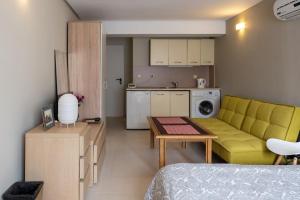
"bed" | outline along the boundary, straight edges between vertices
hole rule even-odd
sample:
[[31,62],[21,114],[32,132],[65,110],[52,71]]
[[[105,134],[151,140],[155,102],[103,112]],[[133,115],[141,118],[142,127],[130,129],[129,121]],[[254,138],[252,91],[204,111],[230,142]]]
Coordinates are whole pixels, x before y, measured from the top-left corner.
[[300,200],[300,166],[251,166],[239,165],[217,164],[208,165],[206,164],[176,164],[174,165],[170,165],[160,170],[154,178],[145,196],[145,200],[210,200],[280,200]]

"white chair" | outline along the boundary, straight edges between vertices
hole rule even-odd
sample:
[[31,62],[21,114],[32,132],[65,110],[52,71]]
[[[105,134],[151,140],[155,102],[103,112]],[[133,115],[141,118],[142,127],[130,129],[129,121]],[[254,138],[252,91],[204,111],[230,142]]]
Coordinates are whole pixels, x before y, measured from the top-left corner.
[[275,162],[274,164],[277,165],[279,165],[281,161],[284,156],[294,156],[293,164],[296,165],[297,165],[298,158],[296,157],[300,155],[300,142],[289,142],[277,139],[270,139],[268,140],[267,141],[267,148],[274,153],[278,155],[278,157]]

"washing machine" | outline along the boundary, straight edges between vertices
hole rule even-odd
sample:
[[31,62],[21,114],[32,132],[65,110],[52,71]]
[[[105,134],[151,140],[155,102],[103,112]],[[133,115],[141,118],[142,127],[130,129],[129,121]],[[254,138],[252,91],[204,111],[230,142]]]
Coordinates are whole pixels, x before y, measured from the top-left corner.
[[194,118],[208,118],[216,116],[219,111],[220,107],[220,90],[218,89],[194,89],[196,90],[191,90],[191,117]]

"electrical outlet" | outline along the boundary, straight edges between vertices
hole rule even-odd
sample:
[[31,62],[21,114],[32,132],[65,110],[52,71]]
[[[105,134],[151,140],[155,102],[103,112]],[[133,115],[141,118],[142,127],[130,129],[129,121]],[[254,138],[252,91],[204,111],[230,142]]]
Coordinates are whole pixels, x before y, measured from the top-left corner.
[[139,74],[138,73],[137,78],[142,78],[142,76],[143,75]]
[[197,75],[193,75],[193,78],[196,79],[199,77]]

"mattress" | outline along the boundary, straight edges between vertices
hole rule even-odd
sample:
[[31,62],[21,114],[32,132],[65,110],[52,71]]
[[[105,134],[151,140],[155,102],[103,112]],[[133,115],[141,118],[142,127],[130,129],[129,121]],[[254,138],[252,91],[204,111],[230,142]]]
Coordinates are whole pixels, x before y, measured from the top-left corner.
[[219,164],[213,164],[209,165],[205,164],[176,164],[174,165],[170,165],[162,169],[157,173],[148,189],[144,199],[147,200],[219,200],[295,200],[300,200],[300,166],[254,166]]

